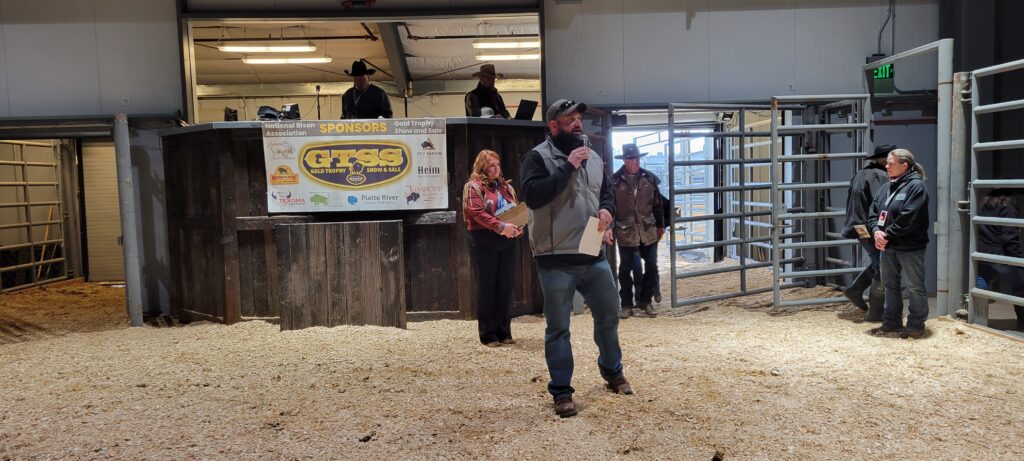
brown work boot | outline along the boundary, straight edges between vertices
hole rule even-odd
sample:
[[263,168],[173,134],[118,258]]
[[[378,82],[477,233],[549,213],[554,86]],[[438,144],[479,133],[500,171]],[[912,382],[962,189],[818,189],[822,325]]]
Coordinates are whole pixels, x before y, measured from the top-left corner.
[[925,335],[925,329],[917,330],[905,329],[900,332],[899,337],[902,339],[919,339]]
[[900,326],[893,327],[891,326],[887,326],[883,324],[882,326],[870,329],[869,333],[875,336],[885,336],[890,333],[897,333],[902,331],[904,327]]
[[657,312],[652,303],[648,302],[646,303],[641,303],[640,306],[648,317],[657,317]]
[[869,292],[869,307],[865,315],[864,320],[868,322],[880,322],[883,320],[885,295],[884,289],[880,281],[876,280],[873,280]]
[[633,391],[624,376],[620,376],[609,381],[606,385],[608,389],[617,394],[632,395]]
[[576,404],[575,404],[571,395],[566,397],[563,397],[555,401],[555,413],[562,418],[566,418],[574,416],[578,413]]

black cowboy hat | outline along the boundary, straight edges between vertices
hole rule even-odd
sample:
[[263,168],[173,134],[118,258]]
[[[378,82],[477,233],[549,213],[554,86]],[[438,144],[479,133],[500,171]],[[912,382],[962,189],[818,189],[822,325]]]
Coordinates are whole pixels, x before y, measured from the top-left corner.
[[617,159],[637,159],[647,155],[646,153],[641,153],[638,148],[635,144],[624,144],[622,147],[622,154],[614,157]]
[[344,70],[345,74],[354,77],[367,76],[372,75],[376,73],[376,69],[368,69],[365,63],[360,60],[352,62],[352,68],[351,72],[348,70]]
[[898,146],[891,144],[884,144],[875,147],[873,154],[868,156],[867,159],[869,160],[882,157],[886,157],[891,151],[899,148]]
[[495,65],[491,64],[483,64],[478,72],[476,72],[471,76],[474,77],[487,76],[493,78],[504,78],[504,75],[501,73],[496,73]]

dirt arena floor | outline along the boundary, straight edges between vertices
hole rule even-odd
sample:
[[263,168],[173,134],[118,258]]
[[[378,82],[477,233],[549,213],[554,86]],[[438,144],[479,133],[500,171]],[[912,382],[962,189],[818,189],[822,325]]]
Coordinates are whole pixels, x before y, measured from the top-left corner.
[[[125,328],[122,289],[74,284],[0,297],[0,316],[30,321],[43,331],[0,346],[0,459],[145,459],[149,460],[352,459],[712,459],[716,452],[726,459],[1024,459],[1024,388],[1024,345],[949,321],[929,320],[927,337],[916,341],[868,336],[869,324],[853,323],[847,307],[779,315],[762,306],[723,302],[689,315],[627,319],[621,325],[625,372],[638,394],[624,397],[606,392],[597,371],[590,316],[574,317],[578,417],[561,420],[554,415],[546,389],[542,317],[525,317],[514,320],[515,346],[492,349],[477,344],[475,322],[443,321],[410,324],[408,331],[370,326],[281,332],[276,325],[255,321],[228,326],[204,323],[178,327]],[[60,313],[88,320],[59,320]]]

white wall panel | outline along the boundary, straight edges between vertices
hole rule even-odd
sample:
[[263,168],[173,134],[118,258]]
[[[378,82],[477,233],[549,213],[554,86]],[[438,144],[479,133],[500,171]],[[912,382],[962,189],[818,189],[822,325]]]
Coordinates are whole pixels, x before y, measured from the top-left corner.
[[99,113],[99,79],[93,1],[41,0],[28,2],[8,0],[1,3],[0,16],[3,21],[3,30],[10,116],[87,115]]
[[620,0],[589,0],[580,5],[550,5],[547,11],[558,13],[544,18],[547,25],[543,44],[545,56],[546,81],[559,82],[547,91],[548,98],[553,101],[564,97],[578,99],[597,104],[613,104],[623,100],[625,83],[623,67],[624,62],[622,5]]
[[710,31],[707,10],[707,0],[638,0],[629,4],[623,17],[624,29],[624,100],[636,103],[657,103],[702,95],[705,101],[709,96],[709,53],[706,47],[690,45],[694,43],[707,43]]
[[172,0],[38,0],[34,1],[0,0],[0,26],[3,36],[0,69],[5,85],[1,85],[3,116],[14,117],[108,116],[117,112],[132,114],[172,114],[181,107],[180,61],[177,34],[177,15]]
[[[10,112],[9,107],[8,89],[6,73],[6,59],[4,50],[4,46],[2,20],[0,20],[0,117],[8,117]],[[0,15],[2,15],[2,5],[0,5]]]
[[[190,12],[217,11],[294,11],[337,10],[341,9],[339,0],[186,0],[187,7]],[[498,8],[527,8],[535,6],[538,2],[534,0],[504,0],[500,1],[490,0],[390,0],[379,2],[369,8],[360,6],[353,8],[353,11],[371,11],[404,9],[409,10],[432,9],[440,10],[456,8],[462,9],[481,8],[493,9]]]
[[[862,92],[861,70],[866,58],[877,50],[878,29],[884,21],[887,9],[881,5],[865,6],[865,1],[851,0],[836,1],[834,6],[827,8],[814,7],[821,1],[811,0],[798,0],[795,18],[795,52],[797,68],[795,74],[795,92],[801,94],[814,94]],[[888,28],[883,35],[883,49],[887,55],[890,47],[890,37]],[[852,53],[836,51],[850,49]],[[863,50],[859,55],[856,50]]]
[[[764,100],[774,95],[862,92],[860,70],[865,58],[876,51],[878,30],[885,18],[887,0],[588,0],[579,5],[559,5],[553,0],[544,1],[545,92],[550,100],[566,96],[597,104],[618,105],[677,102]],[[897,2],[896,39],[897,53],[938,39],[938,0],[904,0]],[[931,56],[897,65],[897,86],[909,89],[935,86],[935,58]],[[623,68],[622,93],[609,92],[617,64]],[[570,79],[570,69],[593,76],[586,79]],[[888,30],[883,37],[886,53],[891,42]],[[608,17],[617,9],[621,16]]]
[[714,101],[750,100],[763,99],[771,95],[790,94],[795,75],[795,59],[794,40],[795,12],[792,0],[765,0],[756,2],[756,8],[749,7],[753,2],[746,0],[711,0],[709,15],[710,35],[707,43],[710,57],[710,98]]
[[101,114],[124,112],[139,114],[169,114],[181,107],[181,77],[176,14],[173,1],[147,0],[96,0],[96,28],[98,52]]

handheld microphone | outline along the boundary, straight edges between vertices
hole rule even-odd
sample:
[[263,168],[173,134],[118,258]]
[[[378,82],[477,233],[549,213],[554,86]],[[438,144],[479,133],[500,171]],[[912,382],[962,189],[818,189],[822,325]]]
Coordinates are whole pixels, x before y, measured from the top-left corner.
[[[587,148],[588,150],[590,149],[590,145],[588,136],[584,134],[581,134],[580,137],[583,143],[583,146]],[[586,168],[587,161],[585,158],[581,163],[581,168]]]

